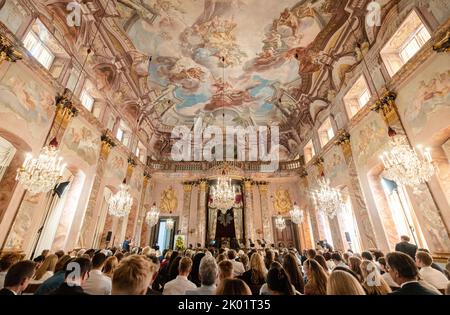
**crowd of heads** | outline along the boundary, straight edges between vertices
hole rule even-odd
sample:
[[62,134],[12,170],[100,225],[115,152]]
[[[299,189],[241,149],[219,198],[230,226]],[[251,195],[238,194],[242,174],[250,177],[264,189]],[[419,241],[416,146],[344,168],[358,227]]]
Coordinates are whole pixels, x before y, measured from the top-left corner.
[[[63,294],[75,291],[81,294],[143,295],[178,294],[255,295],[384,295],[401,292],[404,285],[410,283],[417,283],[429,293],[438,294],[449,294],[450,261],[441,267],[434,262],[430,253],[425,249],[418,249],[414,257],[399,251],[384,253],[378,250],[371,250],[355,253],[350,250],[344,252],[326,248],[307,249],[299,251],[291,247],[252,248],[238,250],[223,248],[190,248],[182,251],[170,250],[161,251],[147,246],[143,248],[132,248],[129,252],[119,248],[97,249],[79,249],[67,253],[60,251],[53,253],[46,251],[32,260],[26,260],[24,256],[16,253],[4,253],[0,259],[0,288],[6,288],[17,294]],[[433,282],[438,276],[434,271],[439,271],[446,280],[441,286]]]

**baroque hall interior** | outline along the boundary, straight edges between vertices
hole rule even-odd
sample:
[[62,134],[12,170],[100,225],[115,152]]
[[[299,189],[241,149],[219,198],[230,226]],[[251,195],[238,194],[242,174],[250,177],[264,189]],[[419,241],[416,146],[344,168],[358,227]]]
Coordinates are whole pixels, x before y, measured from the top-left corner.
[[370,249],[387,253],[395,251],[402,235],[419,248],[428,249],[434,261],[444,266],[450,257],[450,2],[443,0],[281,0],[115,0],[67,1],[0,0],[0,255],[17,252],[32,260],[44,251],[122,248],[125,241],[138,251],[147,246],[165,249],[226,248],[294,248],[299,251],[330,246],[336,251],[360,253]]

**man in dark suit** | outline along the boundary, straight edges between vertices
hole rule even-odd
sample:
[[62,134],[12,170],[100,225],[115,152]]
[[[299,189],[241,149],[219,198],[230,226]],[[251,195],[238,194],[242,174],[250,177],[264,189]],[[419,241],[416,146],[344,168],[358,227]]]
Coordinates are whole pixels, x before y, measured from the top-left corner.
[[410,239],[408,236],[405,235],[401,236],[401,242],[395,245],[395,251],[401,252],[406,254],[410,256],[413,260],[415,259],[415,255],[417,251],[417,246],[413,244],[409,243]]
[[9,269],[6,275],[4,284],[4,288],[0,290],[0,295],[20,295],[27,287],[29,283],[33,277],[35,272],[35,268],[36,264],[29,260],[24,260],[16,263]]
[[51,291],[51,295],[89,295],[82,290],[82,286],[86,281],[89,277],[89,272],[91,269],[91,261],[87,258],[80,257],[70,262],[67,266],[65,273],[65,278],[64,283],[59,286],[59,288],[52,292]]
[[421,285],[418,281],[419,272],[414,260],[406,254],[401,252],[393,252],[386,255],[387,268],[389,273],[392,278],[400,287],[400,288],[393,292],[389,295],[438,295],[438,293],[430,290]]

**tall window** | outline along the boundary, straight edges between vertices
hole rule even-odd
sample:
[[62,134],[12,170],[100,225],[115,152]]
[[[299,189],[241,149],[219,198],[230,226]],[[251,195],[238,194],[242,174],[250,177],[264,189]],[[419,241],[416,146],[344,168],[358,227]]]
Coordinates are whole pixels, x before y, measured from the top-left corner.
[[304,155],[305,163],[307,163],[314,157],[315,153],[314,147],[313,145],[312,138],[306,145],[304,148]]
[[80,98],[80,100],[82,104],[88,111],[92,111],[94,103],[94,99],[89,93],[86,88],[84,88],[81,93]]
[[391,77],[400,70],[421,48],[431,37],[429,32],[414,9],[408,16],[391,38],[382,49],[380,52],[382,58]]
[[334,132],[332,126],[330,117],[328,117],[320,127],[318,130],[319,137],[320,141],[322,147],[328,143],[334,136]]
[[366,81],[362,74],[359,78],[346,94],[343,99],[349,118],[351,118],[362,108],[366,105],[372,96]]
[[128,146],[130,141],[131,131],[123,120],[121,120],[120,123],[118,130],[117,128],[116,138],[120,141],[126,146]]
[[78,69],[74,68],[73,67],[70,71],[70,75],[68,80],[66,86],[70,91],[75,92],[77,81],[80,75],[80,71]]
[[38,62],[42,64],[46,69],[50,69],[51,66],[55,57],[51,51],[33,30],[30,30],[25,37],[24,42],[25,47]]
[[403,186],[398,186],[395,182],[382,177],[381,182],[384,192],[386,196],[397,233],[399,236],[407,234],[414,243],[420,247],[427,247],[416,218],[414,214],[406,191]]
[[138,141],[138,145],[136,147],[135,154],[139,159],[142,163],[145,163],[146,153],[146,149],[142,142],[140,141]]
[[338,219],[340,223],[342,231],[344,235],[344,240],[350,249],[351,249],[355,252],[361,252],[361,245],[359,232],[358,230],[356,218],[353,210],[350,197],[348,192],[348,188],[346,186],[342,192],[343,198],[344,196],[345,207],[343,207],[342,211],[338,212]]

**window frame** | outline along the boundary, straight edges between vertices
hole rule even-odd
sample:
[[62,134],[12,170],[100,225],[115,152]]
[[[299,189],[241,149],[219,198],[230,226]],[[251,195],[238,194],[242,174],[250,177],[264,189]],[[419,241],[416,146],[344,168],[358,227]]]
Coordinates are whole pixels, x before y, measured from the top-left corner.
[[[24,46],[27,50],[31,56],[37,60],[42,66],[48,70],[50,70],[56,58],[55,54],[47,46],[35,32],[31,27],[30,30],[26,33],[22,42]],[[49,58],[46,65],[41,59],[43,51],[47,53]],[[34,43],[29,43],[33,46],[29,47],[27,44],[29,36],[33,36]]]

